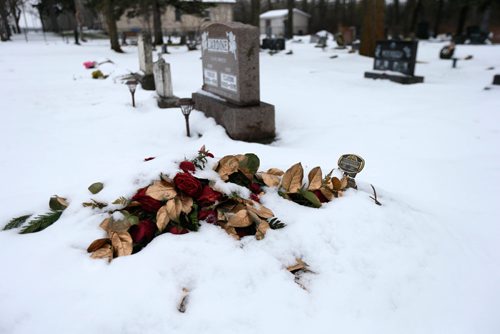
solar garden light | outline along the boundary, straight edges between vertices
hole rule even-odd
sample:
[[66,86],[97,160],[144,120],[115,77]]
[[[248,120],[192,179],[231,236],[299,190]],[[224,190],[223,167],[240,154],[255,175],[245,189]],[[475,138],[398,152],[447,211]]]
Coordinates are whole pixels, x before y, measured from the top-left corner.
[[137,80],[130,80],[126,82],[126,84],[128,87],[132,97],[132,106],[135,107],[135,94],[136,88],[138,84]]
[[181,111],[185,118],[186,124],[186,128],[187,136],[190,137],[189,116],[194,107],[194,103],[193,99],[189,98],[182,98],[180,99],[179,99],[177,104],[181,109]]

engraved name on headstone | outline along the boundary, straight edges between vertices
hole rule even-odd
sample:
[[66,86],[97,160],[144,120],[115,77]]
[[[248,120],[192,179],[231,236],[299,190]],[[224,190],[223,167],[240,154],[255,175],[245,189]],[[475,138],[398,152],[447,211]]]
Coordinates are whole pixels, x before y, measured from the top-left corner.
[[363,170],[365,164],[364,159],[354,154],[345,154],[340,157],[338,161],[338,165],[341,170],[347,174],[352,177],[355,177],[355,175]]
[[259,33],[258,28],[234,22],[225,24],[217,23],[211,24],[204,29],[201,35],[201,43],[203,74],[203,90],[217,95],[237,105],[256,105],[260,102],[259,81]]

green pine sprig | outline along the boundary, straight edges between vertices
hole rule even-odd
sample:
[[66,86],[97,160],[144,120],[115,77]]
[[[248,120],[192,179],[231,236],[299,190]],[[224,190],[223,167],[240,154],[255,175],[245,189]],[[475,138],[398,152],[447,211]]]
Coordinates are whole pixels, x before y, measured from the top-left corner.
[[25,215],[11,219],[7,225],[3,228],[4,231],[16,228],[18,228],[26,222],[32,215],[33,214],[27,214],[29,215]]
[[270,228],[274,230],[283,228],[287,225],[285,223],[281,222],[278,218],[274,217],[268,219],[267,220],[269,224]]
[[38,216],[31,220],[28,225],[23,228],[19,233],[22,234],[32,233],[41,231],[48,227],[54,223],[59,219],[63,212],[62,210],[52,210],[47,213]]

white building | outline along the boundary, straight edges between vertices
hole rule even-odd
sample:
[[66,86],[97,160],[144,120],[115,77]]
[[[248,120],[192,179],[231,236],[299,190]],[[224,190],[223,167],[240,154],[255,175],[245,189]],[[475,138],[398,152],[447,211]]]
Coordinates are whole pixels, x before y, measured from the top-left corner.
[[[276,36],[285,36],[285,31],[286,23],[288,16],[288,9],[279,9],[265,12],[260,15],[260,30],[261,34],[273,35]],[[308,34],[308,28],[310,15],[298,9],[293,9],[293,34],[298,35]]]

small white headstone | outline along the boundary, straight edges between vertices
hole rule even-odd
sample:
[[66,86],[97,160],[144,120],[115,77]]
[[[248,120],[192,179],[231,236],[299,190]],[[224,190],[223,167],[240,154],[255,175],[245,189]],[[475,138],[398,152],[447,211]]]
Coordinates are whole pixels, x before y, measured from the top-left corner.
[[173,97],[173,90],[171,76],[170,68],[170,64],[166,62],[161,56],[158,61],[154,63],[154,68],[153,68],[156,91],[159,96],[164,98]]

